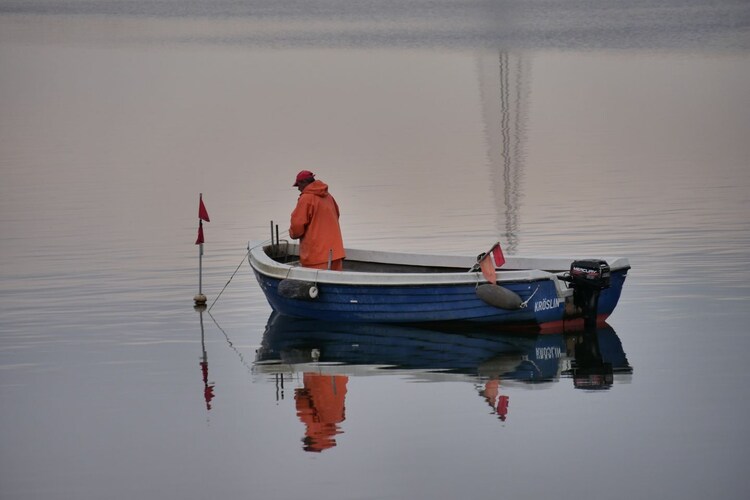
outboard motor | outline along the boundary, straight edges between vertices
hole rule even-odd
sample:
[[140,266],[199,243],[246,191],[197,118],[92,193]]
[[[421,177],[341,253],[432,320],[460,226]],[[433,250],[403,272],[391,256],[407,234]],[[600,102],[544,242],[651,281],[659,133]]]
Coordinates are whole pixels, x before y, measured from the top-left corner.
[[601,290],[609,288],[610,284],[610,268],[607,262],[602,260],[578,260],[571,263],[569,280],[574,288],[574,304],[583,310],[584,323],[585,329],[595,328],[598,311],[598,301]]

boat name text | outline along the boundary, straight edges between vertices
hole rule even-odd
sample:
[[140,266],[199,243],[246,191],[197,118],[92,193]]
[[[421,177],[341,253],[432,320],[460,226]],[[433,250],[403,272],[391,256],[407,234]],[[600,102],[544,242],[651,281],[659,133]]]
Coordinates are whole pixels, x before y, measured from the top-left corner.
[[545,311],[545,310],[554,309],[558,308],[562,300],[558,298],[551,299],[544,299],[534,302],[534,312]]

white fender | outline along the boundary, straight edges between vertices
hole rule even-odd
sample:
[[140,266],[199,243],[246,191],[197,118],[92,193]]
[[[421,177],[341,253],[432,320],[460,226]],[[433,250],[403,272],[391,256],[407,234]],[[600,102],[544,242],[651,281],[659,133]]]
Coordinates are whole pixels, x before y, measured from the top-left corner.
[[278,288],[278,292],[282,297],[303,300],[313,300],[317,298],[319,294],[319,291],[315,283],[311,282],[291,279],[284,279],[279,282]]

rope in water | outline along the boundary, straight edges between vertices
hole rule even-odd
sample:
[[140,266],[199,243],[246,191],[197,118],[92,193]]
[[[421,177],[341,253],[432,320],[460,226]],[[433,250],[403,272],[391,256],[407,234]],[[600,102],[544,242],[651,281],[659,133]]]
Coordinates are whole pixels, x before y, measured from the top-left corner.
[[252,373],[252,368],[245,359],[242,353],[237,348],[231,340],[228,335],[226,331],[222,328],[214,317],[207,310],[207,313],[211,318],[215,324],[225,337],[227,343],[230,347],[238,355],[241,362],[248,370],[249,373]]

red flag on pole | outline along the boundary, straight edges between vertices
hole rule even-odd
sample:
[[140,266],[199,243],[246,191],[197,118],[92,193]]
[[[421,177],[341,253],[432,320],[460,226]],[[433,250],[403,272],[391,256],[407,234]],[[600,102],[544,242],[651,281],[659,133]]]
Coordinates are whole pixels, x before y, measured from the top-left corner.
[[205,206],[202,199],[202,193],[200,193],[199,198],[199,212],[198,210],[199,222],[198,235],[195,244],[199,245],[199,293],[194,298],[196,304],[201,305],[206,303],[206,298],[202,293],[202,262],[204,238],[202,223],[204,221],[209,222],[210,220]]
[[200,194],[199,203],[199,210],[198,214],[199,218],[200,219],[207,222],[210,222],[209,216],[208,214],[205,206],[202,199],[202,193]]
[[199,226],[197,239],[195,243],[196,245],[205,243],[204,242],[204,237],[202,225],[202,221],[199,221]]

